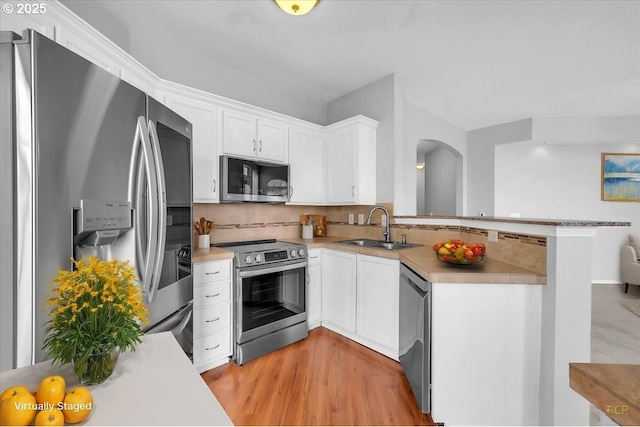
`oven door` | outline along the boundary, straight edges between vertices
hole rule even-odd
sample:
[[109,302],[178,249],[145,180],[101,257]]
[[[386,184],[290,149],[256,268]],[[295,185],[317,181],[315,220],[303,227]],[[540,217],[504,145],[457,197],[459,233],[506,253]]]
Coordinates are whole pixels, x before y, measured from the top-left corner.
[[236,344],[241,344],[262,336],[298,323],[305,322],[307,318],[306,309],[306,294],[307,261],[274,266],[236,269],[236,323]]

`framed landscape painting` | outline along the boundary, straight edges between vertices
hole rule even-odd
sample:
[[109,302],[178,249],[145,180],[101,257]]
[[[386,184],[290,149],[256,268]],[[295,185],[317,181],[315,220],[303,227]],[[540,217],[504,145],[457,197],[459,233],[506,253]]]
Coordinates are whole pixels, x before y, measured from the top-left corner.
[[640,202],[640,153],[602,153],[601,168],[602,172],[601,199],[604,201]]

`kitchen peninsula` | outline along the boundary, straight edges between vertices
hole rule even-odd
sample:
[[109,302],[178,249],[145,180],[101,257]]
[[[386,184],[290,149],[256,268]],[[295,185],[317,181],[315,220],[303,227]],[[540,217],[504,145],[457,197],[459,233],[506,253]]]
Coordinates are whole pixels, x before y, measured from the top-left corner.
[[[211,391],[200,377],[179,345],[169,331],[155,334],[143,336],[143,342],[137,346],[136,351],[121,354],[113,374],[104,383],[88,387],[93,397],[94,407],[90,416],[83,425],[227,425],[233,424]],[[14,385],[25,385],[31,390],[35,390],[42,379],[50,375],[61,375],[66,379],[68,388],[78,385],[78,380],[70,364],[52,366],[49,360],[37,364],[0,373],[0,384],[5,388]]]

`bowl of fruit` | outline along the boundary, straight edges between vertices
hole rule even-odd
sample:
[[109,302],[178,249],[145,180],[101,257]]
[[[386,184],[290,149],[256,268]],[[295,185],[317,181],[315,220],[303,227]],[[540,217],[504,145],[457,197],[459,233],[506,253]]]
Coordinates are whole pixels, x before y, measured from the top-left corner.
[[457,239],[453,239],[442,243],[436,243],[433,247],[438,259],[444,263],[458,265],[470,265],[480,263],[484,258],[486,250],[485,245],[481,243],[469,244]]

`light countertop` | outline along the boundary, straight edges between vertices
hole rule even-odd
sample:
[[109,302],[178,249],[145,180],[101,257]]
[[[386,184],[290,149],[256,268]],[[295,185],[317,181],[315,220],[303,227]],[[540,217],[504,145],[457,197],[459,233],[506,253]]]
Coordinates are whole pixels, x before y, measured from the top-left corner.
[[[411,268],[424,278],[435,283],[485,283],[508,284],[546,284],[546,276],[487,257],[480,264],[459,266],[444,264],[438,260],[430,246],[422,246],[414,248],[392,251],[388,250],[346,245],[335,242],[350,239],[349,237],[331,236],[325,237],[316,237],[312,239],[290,238],[280,239],[290,242],[304,244],[309,248],[327,248],[349,252],[395,259],[399,260]],[[232,252],[220,248],[198,249],[192,253],[192,260],[194,263],[234,258]]]
[[[90,416],[82,425],[233,425],[231,421],[216,398],[197,372],[192,364],[170,332],[142,336],[144,341],[136,347],[136,351],[121,354],[113,374],[104,383],[88,387],[92,394],[95,406]],[[0,373],[0,383],[3,389],[15,385],[25,385],[31,390],[35,390],[42,379],[50,375],[61,375],[66,380],[68,388],[78,385],[78,380],[70,364],[53,366],[49,360],[30,366]]]

